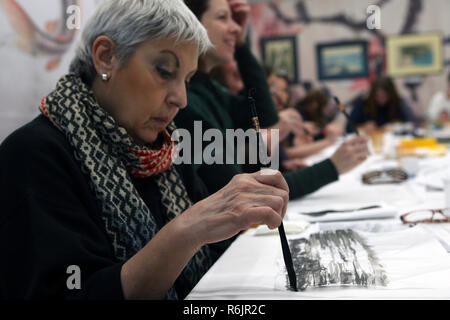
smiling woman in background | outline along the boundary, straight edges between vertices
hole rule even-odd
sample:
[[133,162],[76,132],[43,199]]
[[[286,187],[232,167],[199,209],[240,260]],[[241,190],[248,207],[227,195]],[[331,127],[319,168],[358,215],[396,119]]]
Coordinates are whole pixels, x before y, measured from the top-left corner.
[[[214,68],[231,62],[235,58],[246,89],[255,88],[255,98],[261,127],[279,129],[280,141],[290,133],[301,130],[301,118],[299,113],[294,109],[283,110],[290,113],[283,117],[278,114],[272,98],[265,71],[256,59],[246,42],[250,7],[246,0],[184,0],[204,26],[213,45],[199,60],[199,70],[191,80],[188,90],[188,107],[178,113],[175,119],[176,126],[186,129],[194,135],[196,121],[201,121],[203,131],[211,129],[219,129],[225,138],[227,129],[241,129],[246,130],[252,127],[250,108],[246,97],[233,94],[211,78],[211,73]],[[364,137],[357,137],[343,143],[331,157],[306,168],[283,173],[289,186],[291,199],[298,198],[314,191],[329,183],[336,181],[340,174],[346,173],[365,160],[368,154],[367,141]],[[226,163],[198,164],[195,168],[211,193],[224,187],[237,174],[250,170],[236,160],[231,162],[225,155]],[[222,150],[226,154],[229,145],[233,151],[233,141],[224,141]],[[194,149],[190,157],[195,158]]]
[[[209,48],[210,43],[205,30],[181,0],[118,0],[102,2],[87,24],[69,73],[60,79],[55,90],[41,100],[41,115],[9,136],[0,147],[0,190],[2,206],[0,213],[0,297],[4,299],[58,298],[75,299],[89,299],[184,298],[217,258],[222,248],[213,244],[231,237],[253,224],[266,224],[271,228],[278,227],[285,213],[289,190],[281,174],[263,175],[239,175],[222,189],[208,197],[205,188],[190,166],[178,167],[171,164],[173,144],[170,135],[172,121],[178,111],[187,105],[185,84],[197,70],[198,56]],[[69,284],[73,265],[79,267],[80,287],[73,289]]]

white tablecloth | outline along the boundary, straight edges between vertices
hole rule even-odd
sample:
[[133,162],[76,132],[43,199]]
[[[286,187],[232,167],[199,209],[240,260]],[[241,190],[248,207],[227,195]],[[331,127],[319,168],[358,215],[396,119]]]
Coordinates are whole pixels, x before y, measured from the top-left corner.
[[[290,201],[285,219],[286,225],[295,220],[295,213],[302,210],[326,210],[347,207],[356,208],[373,204],[382,204],[395,211],[390,218],[311,223],[305,232],[294,234],[288,233],[288,239],[307,238],[309,234],[344,229],[352,229],[363,235],[381,262],[389,280],[387,285],[363,287],[357,286],[341,286],[309,287],[303,291],[292,292],[282,285],[286,283],[280,241],[278,234],[256,236],[256,229],[250,229],[238,238],[201,280],[186,299],[381,299],[450,299],[450,224],[419,225],[411,228],[402,224],[399,217],[402,213],[416,209],[442,208],[445,204],[444,192],[428,188],[425,184],[432,184],[442,176],[450,163],[450,157],[419,159],[419,170],[415,176],[400,184],[374,185],[364,185],[361,181],[361,175],[369,170],[398,167],[398,160],[387,160],[381,155],[373,155],[361,165],[343,176],[338,180],[299,200]],[[314,158],[311,163],[332,154],[334,148],[330,148]]]

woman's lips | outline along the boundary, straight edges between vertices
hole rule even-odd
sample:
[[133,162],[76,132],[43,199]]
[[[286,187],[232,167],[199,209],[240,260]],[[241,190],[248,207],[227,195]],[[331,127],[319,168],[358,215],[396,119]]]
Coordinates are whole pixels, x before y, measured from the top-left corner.
[[169,118],[157,117],[153,117],[155,118],[152,118],[158,125],[166,127],[169,124],[170,120]]

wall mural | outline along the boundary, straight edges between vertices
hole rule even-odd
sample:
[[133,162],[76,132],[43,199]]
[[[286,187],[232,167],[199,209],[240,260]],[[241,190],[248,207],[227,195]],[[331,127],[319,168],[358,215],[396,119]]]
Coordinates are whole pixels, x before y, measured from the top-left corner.
[[0,95],[2,99],[0,106],[0,142],[13,131],[39,114],[38,107],[40,99],[52,90],[61,76],[67,73],[70,62],[74,54],[76,42],[81,34],[83,26],[99,1],[85,0],[41,0],[37,1],[21,0],[0,0],[0,67],[2,71],[0,75]]
[[68,8],[73,5],[80,6],[80,0],[60,0],[60,15],[58,19],[46,22],[44,30],[34,23],[28,14],[18,2],[14,0],[2,0],[1,2],[3,9],[7,16],[12,27],[16,34],[16,44],[19,49],[33,56],[42,56],[47,57],[49,61],[46,66],[46,70],[51,71],[58,67],[62,57],[67,51],[72,43],[77,32],[76,28],[70,29],[66,26],[69,19]]

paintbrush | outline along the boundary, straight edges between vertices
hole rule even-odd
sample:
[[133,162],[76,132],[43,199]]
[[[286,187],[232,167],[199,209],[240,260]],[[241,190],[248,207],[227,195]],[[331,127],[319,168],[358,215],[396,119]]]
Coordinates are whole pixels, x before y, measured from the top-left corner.
[[334,100],[337,105],[339,109],[345,116],[348,122],[349,122],[353,129],[355,133],[359,136],[359,133],[354,122],[352,120],[349,115],[346,111],[344,107],[340,102],[338,98],[335,96],[334,95]]
[[[282,221],[278,229],[280,237],[283,256],[290,284],[291,290],[298,291],[297,287],[297,283],[296,274],[294,269],[293,262],[289,246],[286,236],[284,226]],[[264,167],[260,160],[259,153],[260,149],[265,150],[264,145],[261,134],[259,120],[256,109],[256,105],[255,100],[253,96],[255,89],[253,88],[249,90],[248,98],[252,116],[252,122],[257,135],[257,154],[258,162],[261,167]]]

